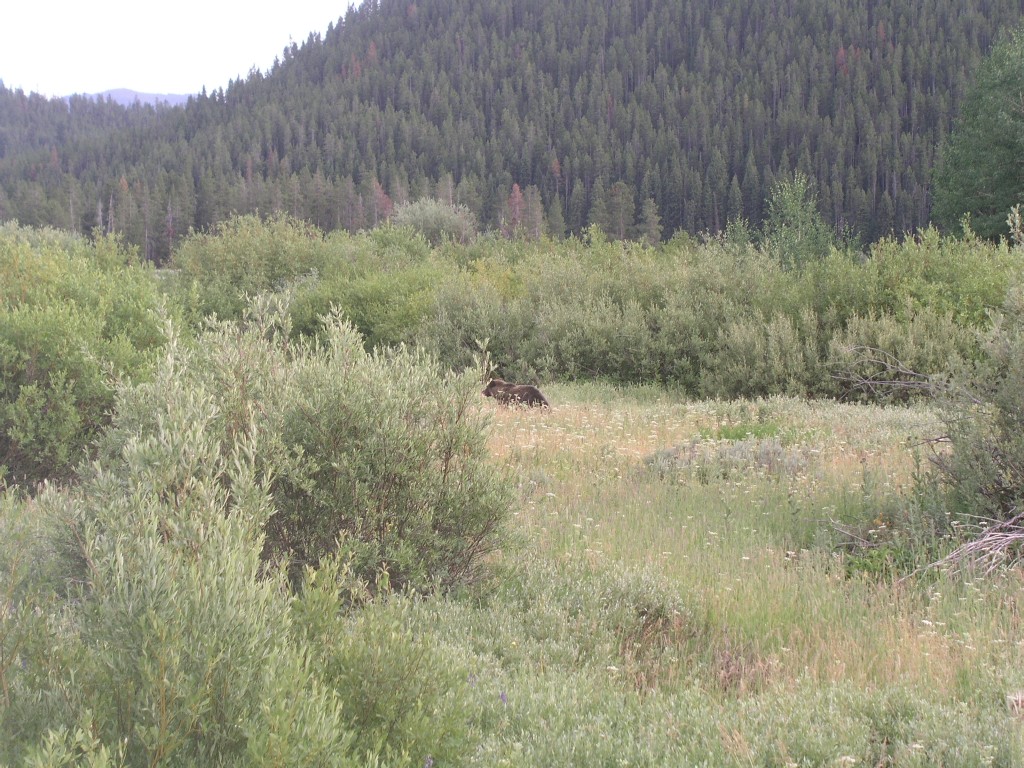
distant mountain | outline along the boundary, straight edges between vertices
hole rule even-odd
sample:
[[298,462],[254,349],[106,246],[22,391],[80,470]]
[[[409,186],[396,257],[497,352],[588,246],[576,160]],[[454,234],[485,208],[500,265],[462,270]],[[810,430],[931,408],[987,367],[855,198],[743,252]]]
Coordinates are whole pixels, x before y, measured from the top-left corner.
[[109,98],[122,106],[131,106],[136,103],[151,105],[162,103],[172,106],[184,105],[187,101],[190,95],[174,94],[159,94],[143,93],[121,88],[108,90],[98,94],[90,94],[101,99]]
[[660,221],[662,233],[717,231],[741,217],[758,226],[774,185],[799,170],[813,182],[825,220],[870,241],[890,232],[910,232],[930,221],[930,170],[975,69],[1008,19],[1024,16],[1022,0],[442,0],[365,0],[325,32],[288,47],[271,69],[188,98],[183,109],[73,99],[57,104],[0,87],[0,219],[120,232],[158,261],[189,228],[204,230],[234,212],[286,211],[326,230],[370,227],[389,215],[393,203],[428,195],[466,204],[484,226],[497,228],[522,215],[564,234],[597,222],[612,237],[631,236],[639,225]]

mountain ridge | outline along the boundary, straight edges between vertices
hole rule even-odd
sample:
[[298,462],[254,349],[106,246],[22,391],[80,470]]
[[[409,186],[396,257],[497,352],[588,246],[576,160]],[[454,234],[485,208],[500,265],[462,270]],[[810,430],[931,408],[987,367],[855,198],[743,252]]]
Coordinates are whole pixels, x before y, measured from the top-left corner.
[[869,240],[929,223],[929,176],[938,146],[949,132],[969,78],[1009,15],[1024,15],[1024,0],[899,0],[893,3],[789,0],[752,6],[735,0],[628,0],[585,1],[377,0],[352,9],[325,33],[288,47],[272,68],[188,99],[183,109],[150,115],[147,108],[103,117],[94,110],[75,109],[77,124],[27,133],[0,150],[0,215],[27,221],[43,198],[50,222],[120,231],[160,259],[189,228],[206,229],[233,212],[285,211],[327,230],[373,227],[395,203],[428,195],[466,204],[487,228],[503,226],[516,187],[558,235],[598,223],[614,237],[632,236],[644,209],[659,217],[664,233],[718,231],[737,218],[758,226],[773,186],[800,171],[813,182],[825,221]]

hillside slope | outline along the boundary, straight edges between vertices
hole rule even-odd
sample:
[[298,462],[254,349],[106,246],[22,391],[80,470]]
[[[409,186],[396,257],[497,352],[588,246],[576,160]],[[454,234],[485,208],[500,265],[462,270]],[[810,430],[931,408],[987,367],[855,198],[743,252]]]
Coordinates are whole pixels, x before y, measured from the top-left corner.
[[850,227],[866,239],[919,227],[929,218],[928,178],[937,147],[948,132],[970,77],[1005,18],[1021,17],[1024,0],[788,0],[752,4],[736,0],[518,0],[374,0],[352,10],[324,35],[285,49],[274,67],[190,100],[183,109],[113,113],[101,139],[79,126],[18,141],[31,96],[0,90],[0,217],[120,230],[158,259],[188,227],[207,227],[233,211],[286,210],[323,227],[356,229],[379,222],[394,202],[429,194],[464,202],[490,227],[499,224],[514,183],[558,230],[577,231],[595,220],[616,236],[628,236],[646,201],[655,205],[665,233],[721,229],[731,217],[761,221],[764,201],[776,181],[799,169],[815,180],[823,215],[837,227]]

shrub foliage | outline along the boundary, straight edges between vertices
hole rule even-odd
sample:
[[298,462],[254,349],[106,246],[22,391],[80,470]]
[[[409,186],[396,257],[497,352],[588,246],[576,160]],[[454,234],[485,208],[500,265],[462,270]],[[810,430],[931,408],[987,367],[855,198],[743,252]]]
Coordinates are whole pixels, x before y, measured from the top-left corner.
[[[442,364],[459,369],[473,365],[484,341],[500,376],[511,380],[602,379],[622,384],[656,381],[696,396],[728,397],[785,394],[833,397],[855,396],[844,375],[851,345],[878,343],[887,354],[905,356],[930,374],[947,370],[950,360],[977,358],[973,329],[987,326],[989,313],[1000,306],[1016,266],[1007,245],[945,236],[930,228],[901,240],[881,240],[862,255],[824,235],[820,219],[804,215],[808,190],[799,178],[780,189],[778,221],[759,238],[729,234],[700,241],[681,236],[658,246],[608,241],[597,227],[590,227],[584,239],[517,241],[481,237],[463,244],[449,237],[436,247],[415,230],[388,225],[360,235],[311,236],[309,228],[282,219],[262,222],[252,216],[225,226],[222,234],[187,241],[176,261],[182,269],[178,296],[199,315],[214,309],[220,317],[238,317],[248,292],[290,287],[293,335],[315,336],[323,332],[322,318],[337,308],[358,328],[369,349],[411,344],[431,351]],[[289,269],[277,268],[281,249],[289,250]],[[230,245],[230,258],[219,253]]]
[[105,238],[92,242],[57,232],[22,228],[10,223],[0,228],[0,480],[33,484],[46,479],[67,479],[108,420],[114,397],[111,381],[120,377],[144,376],[163,340],[162,304],[152,271],[141,266],[131,252],[124,250],[116,239]]
[[960,368],[950,379],[937,381],[934,385],[947,433],[944,439],[953,445],[952,452],[939,451],[934,458],[943,478],[951,490],[956,510],[962,520],[987,523],[1014,519],[1024,511],[1024,289],[1018,287],[1010,292],[1005,306],[991,329],[984,335],[983,356],[973,365]]
[[0,762],[34,754],[43,761],[81,753],[138,764],[311,765],[419,765],[466,749],[468,721],[455,685],[467,676],[430,641],[402,626],[403,600],[384,600],[395,589],[423,592],[466,585],[482,574],[486,556],[501,544],[510,503],[509,485],[484,454],[484,422],[469,400],[478,394],[471,378],[442,374],[433,361],[413,352],[367,353],[358,334],[337,316],[326,319],[324,341],[291,344],[283,310],[268,298],[256,303],[243,322],[213,322],[194,344],[173,336],[150,382],[121,383],[112,425],[99,442],[97,458],[67,489],[48,488],[35,500],[4,499],[11,510],[0,522],[39,550],[27,563],[0,552],[0,570],[18,590],[6,596],[13,610],[0,621],[0,638],[12,637],[20,667],[0,666],[4,697],[0,705]]

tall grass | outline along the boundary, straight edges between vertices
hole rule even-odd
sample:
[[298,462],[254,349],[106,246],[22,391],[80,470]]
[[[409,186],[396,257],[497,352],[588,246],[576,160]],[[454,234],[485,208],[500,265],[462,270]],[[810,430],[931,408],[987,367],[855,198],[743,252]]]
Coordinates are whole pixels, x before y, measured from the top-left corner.
[[[491,672],[545,728],[522,725],[513,740],[522,749],[581,765],[614,742],[630,764],[658,764],[707,756],[708,764],[1015,765],[1022,759],[1020,731],[1004,702],[1024,685],[1018,606],[1024,585],[1014,573],[986,581],[934,572],[898,579],[890,572],[850,569],[845,548],[852,531],[883,544],[894,540],[890,530],[913,522],[913,487],[920,465],[916,442],[936,429],[935,415],[925,408],[858,406],[780,398],[743,402],[683,402],[659,390],[591,386],[550,386],[551,413],[495,408],[491,449],[516,468],[522,497],[516,523],[527,545],[515,562],[529,596],[500,593],[489,610],[461,615],[453,624],[473,626],[479,650],[492,641],[508,655]],[[499,754],[511,737],[499,729],[486,743]],[[575,708],[573,717],[551,711],[553,698]],[[613,618],[629,603],[635,625]],[[513,728],[514,714],[507,712],[501,728]],[[495,655],[478,651],[478,666]],[[507,764],[496,754],[483,764]]]
[[[893,570],[850,567],[854,534],[890,547],[915,516],[916,440],[934,430],[934,415],[923,407],[850,406],[779,398],[754,401],[681,401],[663,390],[592,385],[546,387],[552,410],[500,408],[482,399],[478,407],[492,423],[487,450],[518,482],[515,521],[519,541],[491,558],[493,578],[450,594],[415,597],[383,594],[353,611],[328,564],[295,599],[246,577],[241,593],[263,594],[277,617],[265,631],[296,656],[265,685],[230,700],[274,725],[241,733],[238,744],[250,758],[286,732],[298,688],[344,702],[332,722],[355,730],[323,730],[323,745],[339,736],[338,762],[372,753],[388,764],[500,766],[543,765],[807,765],[1016,766],[1024,762],[1020,723],[1011,706],[1024,688],[1020,613],[1024,582],[1012,571],[985,580],[933,572],[897,579]],[[96,707],[76,721],[48,721],[61,702],[31,697],[48,686],[27,673],[34,669],[89,670],[98,681],[102,669],[82,658],[41,656],[62,613],[53,595],[54,618],[13,609],[0,613],[0,675],[12,698],[0,698],[3,758],[27,757],[3,740],[36,732],[50,739],[27,756],[40,764],[72,764],[76,755],[100,765],[118,746],[96,729]],[[9,584],[27,583],[26,563],[16,556],[34,540],[39,506],[0,496],[0,573]],[[170,590],[188,586],[156,569]],[[193,728],[196,750],[214,743]],[[14,609],[20,587],[0,594]],[[220,567],[225,555],[215,552],[209,567]],[[95,630],[122,632],[114,621]]]

